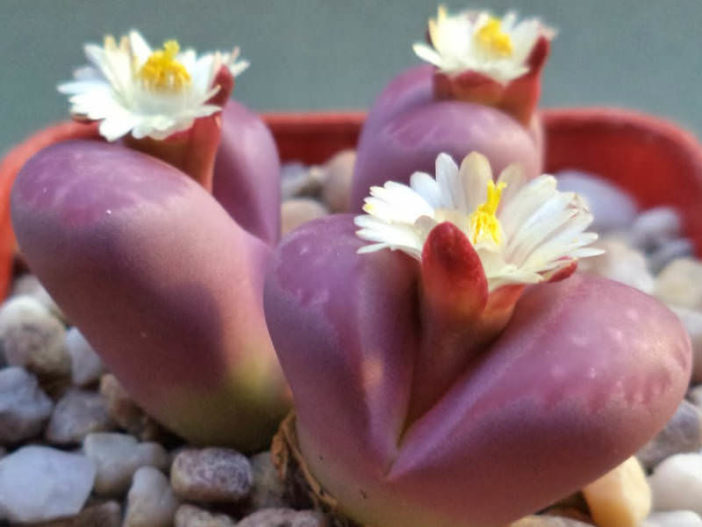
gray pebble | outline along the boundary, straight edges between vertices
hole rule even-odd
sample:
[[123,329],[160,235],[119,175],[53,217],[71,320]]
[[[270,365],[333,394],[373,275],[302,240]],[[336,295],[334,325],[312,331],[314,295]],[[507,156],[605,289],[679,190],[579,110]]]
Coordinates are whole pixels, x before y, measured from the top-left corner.
[[301,163],[295,162],[284,163],[281,167],[281,197],[283,201],[294,197],[311,196],[319,196],[322,186],[322,173],[318,167],[309,167]]
[[327,215],[328,211],[321,203],[311,198],[293,198],[283,202],[281,209],[281,220],[282,224],[281,231],[283,235],[288,233],[304,223]]
[[65,329],[62,323],[50,313],[48,309],[31,296],[18,296],[8,300],[0,308],[0,343],[6,360],[9,365],[24,367],[40,376],[67,376],[70,372],[70,357],[65,347]]
[[279,478],[278,473],[272,461],[270,452],[266,451],[253,456],[250,458],[253,474],[253,486],[249,500],[250,504],[251,510],[256,510],[266,508],[278,508],[287,506],[285,499],[286,490],[284,482]]
[[569,170],[557,173],[559,191],[565,191],[576,192],[584,198],[594,216],[590,229],[600,233],[604,233],[628,228],[636,218],[638,207],[628,193],[608,180],[584,172]]
[[206,448],[201,450],[193,449],[185,449],[177,455],[171,468],[171,484],[176,494],[185,500],[199,502],[239,502],[249,495],[253,482],[253,476],[251,467],[247,458],[234,450],[222,448]]
[[81,443],[85,437],[92,432],[108,431],[114,428],[114,424],[109,417],[105,400],[100,394],[94,392],[78,390],[70,390],[56,404],[46,431],[46,438],[48,442],[58,445],[69,445]]
[[702,445],[702,410],[684,399],[675,413],[662,430],[637,453],[637,457],[646,469],[651,469],[666,458],[676,454],[697,451]]
[[646,252],[653,252],[667,242],[680,237],[682,229],[682,222],[678,212],[674,208],[667,206],[662,206],[649,209],[638,215],[631,225],[630,232],[631,239],[633,244],[640,249]]
[[92,489],[95,475],[95,467],[84,455],[69,453],[43,446],[27,446],[16,451],[0,460],[0,508],[9,520],[22,523],[39,522],[75,515],[82,509]]
[[260,510],[244,518],[236,524],[236,527],[327,527],[328,524],[325,517],[321,513],[314,511],[297,511],[292,509],[282,508],[274,508]]
[[71,327],[66,332],[65,343],[67,351],[71,358],[71,379],[73,384],[77,386],[84,386],[89,385],[98,381],[103,372],[103,365],[100,358],[89,343],[83,336],[77,327]]
[[214,514],[189,504],[183,504],[178,509],[175,516],[175,527],[235,527],[235,521],[230,517],[224,514]]
[[156,468],[146,466],[140,468],[135,474],[127,499],[127,509],[124,523],[124,527],[172,527],[175,514],[180,502],[174,495],[165,475]]
[[39,388],[37,379],[21,367],[11,367],[0,370],[0,444],[10,444],[36,436],[40,433],[46,420],[51,416],[53,404],[46,394]]
[[157,443],[150,442],[140,443],[132,436],[126,434],[112,433],[91,433],[86,436],[83,445],[83,450],[86,456],[94,462],[97,470],[94,491],[97,495],[108,496],[121,496],[128,490],[130,483],[135,472],[142,466],[152,466],[164,471],[168,468],[169,456],[165,449]]
[[345,150],[336,154],[321,167],[323,184],[321,193],[323,202],[332,213],[337,213],[348,212],[350,208],[351,187],[356,156],[355,150]]
[[690,257],[694,255],[694,248],[692,242],[685,238],[677,238],[663,243],[656,249],[648,255],[648,265],[650,270],[655,274],[659,273],[661,270],[674,260],[681,258]]

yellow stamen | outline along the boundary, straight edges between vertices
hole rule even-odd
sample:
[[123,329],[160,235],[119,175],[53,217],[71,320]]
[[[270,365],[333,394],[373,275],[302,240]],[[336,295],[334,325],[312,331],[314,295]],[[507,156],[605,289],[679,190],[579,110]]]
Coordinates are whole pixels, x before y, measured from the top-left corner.
[[492,55],[499,57],[508,57],[512,55],[513,51],[513,44],[510,35],[501,30],[501,21],[494,17],[489,17],[486,23],[475,33],[475,37],[480,46],[486,51]]
[[154,51],[148,58],[137,74],[146,87],[157,91],[172,92],[178,92],[191,83],[191,77],[184,65],[177,61],[176,57],[180,50],[178,42],[174,40],[164,42],[163,49]]
[[490,237],[498,245],[501,241],[502,233],[500,224],[496,214],[500,200],[502,191],[506,186],[506,182],[501,182],[496,186],[492,180],[489,180],[487,188],[487,198],[485,202],[478,206],[474,212],[469,217],[471,243],[476,244],[482,242]]

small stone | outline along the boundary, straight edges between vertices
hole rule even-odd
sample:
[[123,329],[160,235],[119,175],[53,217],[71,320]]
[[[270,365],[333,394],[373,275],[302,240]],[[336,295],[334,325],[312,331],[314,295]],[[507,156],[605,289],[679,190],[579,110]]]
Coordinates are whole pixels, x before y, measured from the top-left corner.
[[314,511],[297,511],[292,509],[282,508],[274,508],[260,510],[244,518],[236,524],[236,527],[327,527],[328,524],[325,517],[321,513]]
[[19,449],[0,460],[0,509],[9,520],[23,523],[40,522],[75,515],[82,509],[92,489],[95,475],[95,468],[90,460],[83,455],[70,453],[43,446],[28,446]]
[[702,447],[702,411],[693,404],[684,400],[678,407],[677,411],[668,422],[663,430],[656,435],[653,439],[638,452],[636,456],[646,469],[650,469],[666,458],[676,454],[695,451]]
[[183,504],[177,510],[175,518],[175,527],[235,527],[235,521],[230,517],[224,514],[214,514],[207,511],[191,505]]
[[113,429],[114,425],[109,417],[105,400],[100,394],[94,392],[78,390],[70,390],[57,403],[52,414],[46,433],[47,442],[58,445],[69,445],[81,443],[87,434],[94,432],[107,431]]
[[682,221],[679,214],[674,208],[666,206],[662,206],[649,209],[638,215],[632,224],[629,232],[633,244],[638,248],[646,252],[654,251],[666,242],[680,237],[681,231]]
[[653,291],[655,280],[648,269],[646,259],[642,253],[615,237],[607,237],[598,241],[595,246],[604,250],[604,254],[580,260],[578,264],[580,270],[621,282],[649,294]]
[[702,527],[702,518],[697,514],[691,511],[671,511],[669,512],[654,512],[646,519],[642,525],[642,527]]
[[173,493],[166,476],[155,467],[145,466],[138,469],[134,476],[132,484],[127,497],[127,511],[125,516],[124,527],[172,527],[175,513],[180,503]]
[[328,213],[327,209],[319,202],[311,198],[292,198],[283,202],[281,209],[282,235],[285,235],[299,226],[309,221],[326,216]]
[[702,310],[702,261],[690,258],[682,258],[673,261],[665,267],[657,277],[655,287],[655,296],[662,301],[673,306],[696,310]]
[[76,516],[72,517],[39,524],[33,524],[32,527],[120,527],[122,522],[122,514],[120,504],[114,501],[106,502],[89,506],[84,509]]
[[695,453],[673,455],[661,462],[649,478],[649,482],[653,496],[654,510],[659,511],[690,510],[702,515],[702,455]]
[[592,523],[587,523],[574,519],[564,517],[544,515],[533,515],[520,519],[520,520],[509,525],[509,527],[592,527]]
[[595,481],[585,486],[582,491],[595,523],[598,527],[638,527],[651,510],[651,490],[647,482],[645,473],[640,463],[635,457],[631,457],[623,463]]
[[97,381],[100,377],[103,371],[103,365],[100,358],[89,343],[83,336],[77,327],[71,327],[66,331],[65,346],[71,358],[71,378],[74,385],[81,386],[89,385]]
[[350,208],[351,187],[353,176],[356,154],[355,150],[345,150],[336,154],[321,167],[323,184],[321,194],[324,202],[329,210],[333,213],[349,212]]
[[134,473],[142,466],[152,466],[161,470],[167,470],[169,458],[165,449],[157,443],[150,442],[140,443],[132,436],[126,434],[112,433],[90,433],[86,437],[82,446],[86,456],[94,462],[97,470],[94,490],[96,494],[106,496],[119,496],[124,494],[128,489]]
[[576,192],[584,198],[593,214],[594,219],[590,229],[600,233],[619,230],[628,229],[636,217],[638,209],[634,201],[627,192],[609,181],[587,173],[571,170],[557,173],[559,191],[565,191]]
[[53,403],[39,387],[36,377],[19,367],[10,367],[0,370],[0,444],[12,444],[35,436],[41,432],[44,423],[51,414]]
[[163,436],[160,426],[151,418],[133,401],[113,374],[106,374],[101,377],[100,384],[100,393],[105,399],[109,417],[118,425],[131,434],[145,441],[155,440]]
[[272,461],[270,452],[266,451],[258,454],[251,457],[250,461],[253,474],[253,486],[249,501],[252,510],[268,508],[276,508],[285,507],[287,504],[284,498],[286,491],[284,482],[279,478],[277,470]]
[[[683,324],[690,338],[692,350],[692,381],[696,383],[702,382],[702,311],[695,311],[683,308],[679,308],[674,306],[668,306],[679,318]],[[702,402],[696,405],[702,409]]]
[[69,375],[70,370],[70,357],[65,347],[65,329],[62,323],[50,313],[48,309],[31,296],[18,296],[8,300],[0,308],[0,343],[6,360],[9,365],[24,367],[38,375],[55,376]]
[[318,196],[321,190],[322,184],[322,175],[321,170],[317,167],[310,167],[298,162],[288,162],[281,165],[281,199],[284,201],[292,198],[306,196]]
[[20,296],[24,295],[32,297],[48,309],[56,317],[65,322],[66,318],[62,311],[43,286],[35,275],[29,274],[25,274],[14,280],[12,290],[12,296]]
[[185,500],[199,502],[236,502],[240,501],[248,496],[253,483],[253,476],[251,467],[247,458],[234,450],[222,448],[206,448],[201,450],[191,449],[182,450],[176,457],[171,468],[171,484],[176,494]]
[[648,262],[649,268],[654,274],[658,273],[670,263],[677,259],[686,258],[694,256],[694,247],[691,241],[685,238],[677,238],[663,243],[662,245],[648,255]]

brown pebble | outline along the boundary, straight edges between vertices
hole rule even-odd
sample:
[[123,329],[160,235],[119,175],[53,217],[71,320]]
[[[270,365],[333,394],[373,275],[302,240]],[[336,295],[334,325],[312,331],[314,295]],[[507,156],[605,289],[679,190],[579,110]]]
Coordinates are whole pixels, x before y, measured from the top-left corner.
[[147,415],[143,411],[131,398],[113,374],[104,374],[100,380],[100,392],[106,400],[108,414],[117,425],[143,441],[157,441],[163,437],[165,433],[155,421]]
[[32,524],[32,527],[120,527],[122,520],[122,513],[120,504],[114,501],[109,501],[87,507],[76,516],[71,518],[67,518],[39,524]]
[[311,198],[295,198],[284,201],[281,207],[281,217],[282,227],[281,229],[283,236],[303,224],[318,218],[324,217],[328,214],[328,210],[319,202]]
[[177,496],[185,500],[199,502],[214,502],[233,503],[241,501],[249,495],[253,482],[253,476],[251,466],[247,458],[234,450],[223,448],[206,448],[201,450],[195,449],[185,449],[177,455],[171,468],[171,484]]
[[356,154],[355,150],[345,150],[334,155],[322,168],[323,174],[322,198],[325,203],[331,212],[336,213],[348,212],[350,209],[350,200],[354,166],[356,158]]

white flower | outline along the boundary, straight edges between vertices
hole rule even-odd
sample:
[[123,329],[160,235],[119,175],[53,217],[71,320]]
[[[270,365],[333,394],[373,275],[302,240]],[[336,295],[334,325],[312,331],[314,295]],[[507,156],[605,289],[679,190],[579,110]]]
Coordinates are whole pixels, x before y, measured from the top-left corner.
[[533,48],[541,36],[551,39],[556,34],[553,30],[545,26],[536,18],[527,19],[517,23],[516,13],[508,12],[502,20],[495,18],[487,12],[467,11],[454,15],[449,15],[444,6],[439,6],[437,18],[429,20],[429,35],[432,46],[425,43],[415,43],[412,48],[418,56],[439,68],[444,73],[451,74],[472,71],[483,74],[502,84],[506,83],[527,73],[529,68],[526,63]]
[[195,119],[213,114],[221,110],[219,106],[206,103],[220,88],[212,84],[222,65],[228,66],[234,77],[249,67],[247,61],[237,61],[239,51],[236,47],[232,53],[215,52],[198,57],[193,49],[180,50],[178,43],[172,40],[164,43],[163,49],[154,51],[137,31],[132,31],[117,43],[112,36],[106,36],[103,47],[93,44],[85,45],[85,53],[91,65],[78,69],[74,74],[74,80],[57,86],[60,92],[70,95],[71,114],[84,119],[101,121],[99,131],[107,140],[113,141],[131,132],[136,139],[147,137],[159,140],[189,128]]
[[495,185],[488,159],[479,153],[472,153],[463,160],[460,169],[448,154],[442,153],[436,159],[436,179],[419,171],[411,175],[410,186],[390,181],[382,187],[372,187],[363,208],[368,214],[355,217],[357,236],[374,243],[363,247],[357,252],[365,253],[387,248],[402,251],[419,260],[429,232],[438,224],[447,221],[453,223],[466,235],[478,254],[488,281],[489,291],[510,283],[536,283],[547,279],[579,258],[601,254],[601,250],[586,246],[598,239],[595,233],[584,232],[593,219],[584,201],[575,193],[557,191],[555,177],[546,174],[527,182],[517,164],[509,166],[500,175]]

